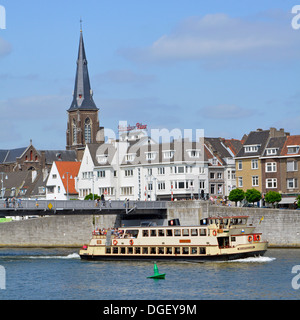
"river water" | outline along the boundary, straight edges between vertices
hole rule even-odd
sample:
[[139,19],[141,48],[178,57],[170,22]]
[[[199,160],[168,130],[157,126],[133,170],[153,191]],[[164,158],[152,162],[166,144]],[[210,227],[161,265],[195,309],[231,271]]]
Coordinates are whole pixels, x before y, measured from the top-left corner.
[[204,300],[231,300],[235,299],[244,300],[252,299],[267,300],[282,300],[290,299],[295,300],[300,298],[300,280],[297,273],[291,273],[294,266],[300,265],[300,249],[269,249],[264,257],[250,258],[228,262],[208,262],[202,263],[170,262],[157,262],[159,271],[166,274],[165,280],[146,279],[153,274],[153,262],[98,262],[82,261],[75,249],[0,249],[0,300]]

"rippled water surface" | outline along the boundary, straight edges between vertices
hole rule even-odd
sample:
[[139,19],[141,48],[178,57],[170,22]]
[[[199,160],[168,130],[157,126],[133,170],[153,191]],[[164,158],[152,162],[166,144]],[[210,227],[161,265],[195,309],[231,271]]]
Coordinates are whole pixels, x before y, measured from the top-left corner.
[[293,266],[300,265],[300,249],[269,249],[264,257],[242,259],[229,262],[208,262],[202,263],[170,262],[157,262],[159,271],[166,274],[165,280],[146,279],[153,274],[153,262],[98,262],[82,261],[75,249],[0,249],[0,265],[2,266],[0,274],[0,300],[7,300],[46,300],[62,299],[83,300],[179,300],[256,299],[300,299],[300,290],[293,289],[292,280],[297,275],[292,273]]

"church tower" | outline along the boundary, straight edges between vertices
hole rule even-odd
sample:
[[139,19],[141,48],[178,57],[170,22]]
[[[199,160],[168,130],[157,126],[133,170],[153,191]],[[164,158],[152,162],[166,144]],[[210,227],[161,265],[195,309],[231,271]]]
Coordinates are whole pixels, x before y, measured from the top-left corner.
[[77,63],[77,68],[73,96],[73,100],[70,107],[67,111],[68,113],[67,136],[67,150],[75,150],[79,153],[83,153],[86,144],[91,143],[98,143],[102,142],[101,135],[102,128],[99,127],[98,112],[99,111],[93,99],[93,91],[91,89],[86,56],[83,38],[82,29],[80,35],[79,49]]

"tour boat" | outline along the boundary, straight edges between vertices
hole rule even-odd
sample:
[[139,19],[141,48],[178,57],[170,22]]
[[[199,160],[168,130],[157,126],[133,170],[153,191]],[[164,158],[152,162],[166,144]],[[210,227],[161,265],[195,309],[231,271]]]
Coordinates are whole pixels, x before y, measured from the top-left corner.
[[262,234],[254,232],[255,227],[251,225],[247,225],[248,216],[232,216],[230,217],[211,217],[200,220],[200,226],[181,226],[178,220],[170,220],[167,226],[152,226],[124,227],[113,230],[108,230],[105,235],[98,231],[94,231],[93,236],[89,244],[82,247],[79,254],[81,259],[90,260],[170,260],[193,261],[197,262],[211,260],[225,261],[256,256],[262,256],[266,252],[268,243],[262,240]]

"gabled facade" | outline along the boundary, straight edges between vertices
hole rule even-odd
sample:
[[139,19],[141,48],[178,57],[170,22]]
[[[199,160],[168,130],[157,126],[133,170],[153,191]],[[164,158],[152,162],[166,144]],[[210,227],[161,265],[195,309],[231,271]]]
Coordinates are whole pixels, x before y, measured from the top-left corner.
[[80,162],[67,162],[58,161],[54,162],[50,171],[46,186],[46,200],[65,200],[74,199],[78,198],[78,193],[75,188],[75,186],[80,166]]
[[284,198],[288,198],[287,204],[295,201],[295,197],[300,194],[300,184],[299,186],[300,180],[300,135],[288,136],[283,147],[280,154],[281,160],[281,190],[283,197],[283,201],[284,203]]
[[263,170],[262,166],[265,166],[265,162],[262,163],[261,158],[264,154],[266,148],[271,138],[284,137],[290,135],[283,130],[285,129],[276,130],[275,128],[271,128],[267,130],[258,129],[249,133],[242,147],[235,157],[236,165],[236,172],[237,188],[241,188],[245,191],[253,188],[261,192],[265,191],[263,188],[265,181],[265,177],[263,177]]

